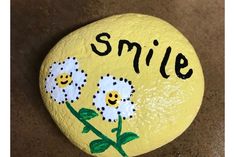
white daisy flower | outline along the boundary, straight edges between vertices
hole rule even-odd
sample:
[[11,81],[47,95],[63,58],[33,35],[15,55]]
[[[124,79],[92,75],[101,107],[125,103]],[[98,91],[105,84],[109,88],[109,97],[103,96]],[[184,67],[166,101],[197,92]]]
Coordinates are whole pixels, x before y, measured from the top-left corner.
[[123,119],[130,118],[132,118],[135,111],[135,107],[134,103],[130,101],[130,98],[135,91],[133,86],[131,82],[124,78],[116,78],[107,74],[107,76],[102,76],[98,84],[96,85],[100,88],[99,89],[93,97],[93,105],[95,105],[98,111],[100,111],[103,116],[103,120],[108,120],[109,122],[113,121],[115,122],[118,118],[119,114]]
[[79,65],[77,59],[74,57],[68,57],[67,59],[62,62],[54,62],[50,67],[48,76],[45,79],[45,88],[47,93],[50,93],[52,99],[58,103],[60,104],[64,104],[65,102],[69,102],[73,103],[75,101],[80,98],[81,92],[81,87],[83,87],[86,82],[86,79],[87,75],[83,70],[79,70]]

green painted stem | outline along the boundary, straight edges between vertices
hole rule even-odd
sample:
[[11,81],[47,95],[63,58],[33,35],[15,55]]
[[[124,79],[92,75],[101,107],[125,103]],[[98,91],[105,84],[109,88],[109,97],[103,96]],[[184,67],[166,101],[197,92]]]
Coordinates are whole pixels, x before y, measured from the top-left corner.
[[118,143],[120,142],[118,140],[121,133],[122,127],[122,119],[120,115],[119,114],[118,121],[118,126],[116,136],[116,141],[118,145],[120,145],[122,145]]
[[[94,133],[99,137],[107,142],[115,148],[123,157],[127,157],[128,156],[122,148],[121,145],[120,145],[109,138],[102,133],[98,130],[92,125],[88,122],[79,116],[78,112],[69,104],[71,103],[66,102],[66,105],[67,107],[74,116],[82,123],[87,127],[89,127],[93,133]],[[121,117],[119,116],[120,117],[119,119],[118,126],[119,129],[118,132],[120,129],[119,136],[121,131],[121,125],[120,127],[119,125],[123,124],[120,121]]]

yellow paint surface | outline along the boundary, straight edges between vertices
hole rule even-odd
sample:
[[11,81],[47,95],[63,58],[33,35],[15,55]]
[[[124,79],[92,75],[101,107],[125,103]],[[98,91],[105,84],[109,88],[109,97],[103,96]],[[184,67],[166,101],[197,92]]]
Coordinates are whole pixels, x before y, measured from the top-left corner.
[[[49,112],[54,120],[61,130],[73,144],[90,154],[89,143],[93,140],[98,139],[94,133],[90,132],[86,134],[81,134],[84,125],[75,118],[68,110],[65,105],[60,105],[51,99],[49,94],[45,92],[45,82],[44,78],[48,75],[50,65],[54,62],[61,62],[69,56],[74,56],[78,59],[80,67],[88,74],[86,85],[81,89],[82,93],[78,101],[72,102],[72,106],[78,110],[85,107],[97,111],[92,104],[94,94],[98,89],[97,84],[101,76],[105,75],[108,73],[118,78],[123,77],[131,81],[136,90],[131,99],[136,105],[136,111],[134,116],[130,119],[123,120],[123,132],[129,131],[134,132],[139,135],[139,138],[123,145],[123,148],[129,156],[136,156],[150,151],[162,146],[171,141],[181,134],[191,123],[195,117],[201,105],[204,89],[204,80],[201,66],[195,51],[189,42],[181,33],[168,23],[158,18],[139,14],[124,14],[106,18],[90,24],[71,33],[58,42],[46,57],[41,67],[40,78],[40,86],[42,97]],[[140,73],[138,75],[133,68],[133,61],[136,49],[127,52],[127,47],[124,47],[122,55],[118,57],[118,43],[120,39],[125,39],[133,42],[137,42],[142,46],[142,50],[139,62]],[[92,51],[90,44],[93,43],[101,51],[106,49],[105,45],[101,44],[96,41],[96,35],[106,31],[112,37],[108,40],[112,47],[112,52],[105,56],[99,56]],[[194,69],[191,77],[184,80],[177,77],[175,73],[175,59],[178,53],[181,53],[188,58],[188,66],[180,71],[184,74],[190,68]],[[104,121],[101,115],[89,121],[89,122],[108,137],[115,139],[115,134],[109,130],[117,126],[117,123]],[[172,51],[166,67],[166,73],[170,75],[168,79],[163,78],[159,70],[162,59],[168,46],[171,46]],[[108,157],[111,156],[115,157],[120,155],[113,147],[109,147],[105,152],[93,155]],[[154,52],[149,66],[146,65],[145,60],[147,53],[151,47]],[[158,39],[159,46],[153,46],[153,39]]]

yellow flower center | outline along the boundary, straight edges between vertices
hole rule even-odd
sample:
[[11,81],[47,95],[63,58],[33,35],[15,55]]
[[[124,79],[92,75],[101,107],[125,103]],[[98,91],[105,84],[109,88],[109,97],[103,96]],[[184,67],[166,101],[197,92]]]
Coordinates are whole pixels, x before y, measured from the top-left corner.
[[69,85],[72,81],[72,77],[68,74],[67,73],[63,73],[59,75],[58,75],[55,80],[58,85],[60,88],[64,88]]
[[111,106],[117,108],[119,106],[119,102],[121,99],[121,98],[118,92],[116,91],[111,91],[106,93],[105,101],[108,106]]

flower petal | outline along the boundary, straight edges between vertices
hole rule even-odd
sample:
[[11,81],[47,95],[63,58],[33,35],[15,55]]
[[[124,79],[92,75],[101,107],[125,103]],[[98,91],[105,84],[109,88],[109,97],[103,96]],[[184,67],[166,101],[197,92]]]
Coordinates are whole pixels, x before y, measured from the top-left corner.
[[123,78],[119,78],[119,79],[112,76],[103,76],[99,82],[99,86],[101,90],[108,91],[113,91],[113,90],[118,92],[121,95],[122,99],[126,99],[129,98],[134,91],[134,87],[132,86],[131,81],[126,80],[128,79]]
[[116,121],[118,118],[117,109],[112,107],[106,106],[104,112],[103,110],[103,114],[102,114],[105,119],[106,120],[110,122],[112,121]]
[[72,71],[70,70],[74,71],[79,68],[79,64],[76,58],[74,57],[69,57],[63,62],[62,63],[63,67],[65,71]]
[[46,78],[45,85],[46,91],[48,92],[52,91],[55,86],[56,88],[56,83],[53,77],[50,76]]
[[93,97],[93,103],[96,107],[96,108],[100,110],[102,107],[106,107],[105,98],[105,93],[101,92],[103,91],[98,91]]
[[117,80],[116,85],[113,86],[113,90],[115,90],[119,92],[123,100],[124,99],[130,98],[132,92],[134,88],[133,87],[132,85],[127,82],[122,81],[118,81]]
[[51,66],[49,70],[49,74],[53,74],[52,75],[55,79],[59,74],[63,73],[61,71],[62,65],[58,63],[54,62]]
[[88,74],[84,73],[83,69],[81,72],[81,70],[75,71],[77,70],[73,71],[72,72],[72,77],[73,81],[77,87],[79,87],[84,86],[84,85],[86,82],[86,75]]
[[117,112],[120,112],[121,117],[126,118],[131,118],[133,115],[135,111],[135,104],[134,106],[133,102],[129,101],[124,101],[126,102],[121,101],[119,106],[117,110],[119,111]]
[[55,89],[53,89],[51,94],[51,98],[58,103],[65,103],[65,95],[63,94],[62,89],[57,86],[56,85]]
[[80,90],[81,89],[76,86],[75,85],[73,82],[70,86],[69,84],[65,89],[64,87],[64,94],[67,102],[68,101],[72,103],[77,100],[78,100],[81,94]]
[[104,90],[107,91],[111,89],[113,85],[113,79],[114,81],[113,77],[109,76],[102,76],[99,82],[99,86],[100,90]]

